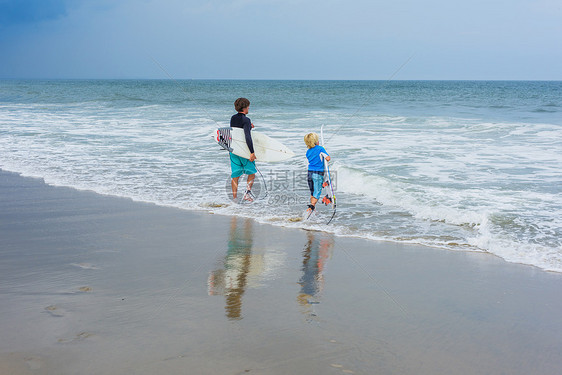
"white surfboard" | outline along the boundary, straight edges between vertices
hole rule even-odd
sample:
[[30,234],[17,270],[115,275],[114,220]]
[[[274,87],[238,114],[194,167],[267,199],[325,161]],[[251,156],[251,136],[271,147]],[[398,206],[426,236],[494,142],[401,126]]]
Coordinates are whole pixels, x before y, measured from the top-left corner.
[[[256,160],[262,162],[275,162],[287,160],[296,154],[280,142],[264,134],[252,130],[251,133]],[[236,128],[227,127],[223,128],[219,128],[213,133],[213,137],[216,142],[224,148],[236,155],[248,159],[250,158],[250,152],[246,143],[244,132],[243,128]]]
[[[332,207],[332,215],[326,224],[328,224],[332,221],[336,214],[336,207],[337,209],[336,198],[332,182],[332,176],[331,176],[328,162],[324,156],[323,159],[325,172],[322,193],[323,198],[322,202],[327,205],[330,204]],[[321,145],[324,146],[324,142],[323,125],[321,127]]]

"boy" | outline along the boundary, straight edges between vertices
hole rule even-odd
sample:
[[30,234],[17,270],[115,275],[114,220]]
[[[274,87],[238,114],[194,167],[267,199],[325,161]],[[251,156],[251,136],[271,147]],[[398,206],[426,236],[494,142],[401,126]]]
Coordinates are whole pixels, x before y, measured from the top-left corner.
[[330,161],[330,157],[324,147],[319,146],[319,139],[317,133],[309,133],[304,137],[304,141],[308,148],[306,155],[309,163],[308,168],[308,185],[311,193],[310,202],[307,211],[307,218],[311,215],[315,208],[315,206],[319,199],[322,191],[323,178],[324,174],[324,158],[328,161]]
[[245,98],[237,98],[234,104],[235,109],[238,113],[231,117],[230,126],[244,129],[244,131],[246,142],[251,154],[249,160],[230,153],[231,169],[231,184],[233,199],[237,199],[238,183],[239,177],[244,174],[248,175],[247,182],[247,190],[243,199],[249,201],[253,201],[251,190],[255,178],[256,168],[254,162],[256,158],[254,151],[253,144],[250,131],[254,126],[250,119],[246,116],[249,111],[250,101]]

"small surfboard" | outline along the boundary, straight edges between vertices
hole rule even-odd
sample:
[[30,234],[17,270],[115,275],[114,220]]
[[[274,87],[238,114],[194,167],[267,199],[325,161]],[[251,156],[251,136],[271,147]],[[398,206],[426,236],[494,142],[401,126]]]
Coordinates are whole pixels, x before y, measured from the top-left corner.
[[[294,152],[280,142],[264,134],[252,130],[251,133],[256,160],[262,162],[277,162],[286,160],[294,156]],[[217,143],[230,152],[243,158],[250,159],[250,152],[246,143],[244,132],[243,128],[237,128],[226,127],[216,129],[212,136]]]
[[[330,218],[326,224],[328,224],[332,221],[336,214],[336,209],[337,207],[336,202],[336,198],[333,187],[328,161],[324,157],[324,169],[325,169],[323,186],[322,195],[322,203],[327,205],[331,205],[332,209],[332,214]],[[321,145],[324,146],[323,128],[324,124],[321,127]]]

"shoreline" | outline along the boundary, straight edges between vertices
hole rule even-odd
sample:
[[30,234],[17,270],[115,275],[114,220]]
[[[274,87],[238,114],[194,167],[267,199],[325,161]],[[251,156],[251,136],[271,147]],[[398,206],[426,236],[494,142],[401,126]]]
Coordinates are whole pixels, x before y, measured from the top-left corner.
[[[330,234],[342,238],[353,238],[368,241],[409,246],[416,246],[425,247],[442,251],[477,253],[484,254],[497,258],[509,264],[532,267],[543,272],[553,273],[562,275],[562,271],[555,270],[546,268],[533,264],[507,260],[500,255],[494,253],[483,249],[476,248],[472,249],[452,248],[445,246],[439,246],[435,244],[430,244],[415,242],[400,241],[386,238],[375,238],[366,234],[354,233],[346,234],[328,230],[313,228],[305,228],[288,224],[280,224],[276,221],[262,221],[257,218],[252,216],[248,217],[236,215],[228,212],[218,212],[213,210],[214,206],[183,207],[136,199],[126,196],[102,193],[96,191],[88,188],[79,188],[71,186],[46,183],[43,177],[28,175],[18,172],[4,170],[0,168],[0,173],[14,174],[23,178],[28,178],[41,181],[50,187],[71,189],[76,191],[95,194],[103,197],[123,199],[140,204],[146,204],[169,209],[173,209],[200,214],[215,215],[230,217],[249,218],[257,223],[274,227],[310,231],[317,231]],[[222,207],[221,203],[218,208]]]
[[0,170],[0,312],[4,318],[0,324],[0,370],[17,374],[68,374],[83,373],[112,374],[193,373],[202,374],[235,373],[275,374],[298,373],[411,374],[460,373],[556,374],[562,367],[561,309],[562,275],[532,266],[509,263],[490,253],[446,251],[431,247],[370,240],[259,223],[255,220],[166,207],[62,187],[53,187],[39,180]]

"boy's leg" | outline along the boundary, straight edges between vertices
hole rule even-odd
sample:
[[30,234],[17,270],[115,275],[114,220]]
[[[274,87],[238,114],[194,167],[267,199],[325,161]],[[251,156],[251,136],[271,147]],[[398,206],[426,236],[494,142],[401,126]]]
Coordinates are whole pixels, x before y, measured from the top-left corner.
[[310,171],[308,171],[307,176],[307,182],[310,192],[311,195],[310,200],[312,206],[314,206],[316,202],[313,205],[314,195],[314,188],[313,173]]
[[314,190],[311,196],[311,205],[315,206],[319,199],[321,194],[322,189],[323,175],[317,174],[313,174],[312,177]]
[[235,177],[231,179],[231,184],[233,199],[236,199],[237,197],[238,183],[239,177]]
[[252,175],[248,175],[247,182],[247,190],[251,190],[255,179],[255,174],[250,174]]
[[308,175],[308,182],[311,193],[310,204],[307,209],[308,215],[307,219],[311,215],[315,208],[316,203],[317,203],[321,193],[323,176],[316,173],[311,173],[309,170]]
[[246,188],[246,192],[243,197],[244,200],[251,202],[253,202],[254,199],[252,198],[254,197],[251,191],[254,182],[255,176],[255,174],[250,174],[252,175],[248,175],[247,183]]
[[231,171],[232,171],[231,176],[231,181],[232,195],[233,199],[237,199],[237,195],[239,178],[244,172],[243,169],[243,164],[240,157],[230,153]]

